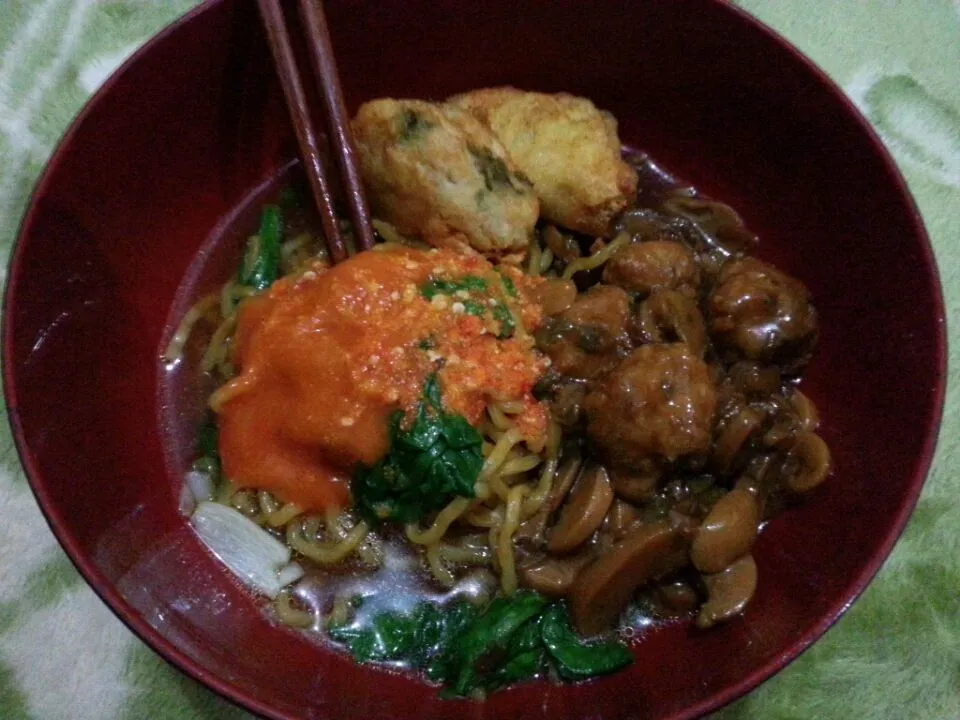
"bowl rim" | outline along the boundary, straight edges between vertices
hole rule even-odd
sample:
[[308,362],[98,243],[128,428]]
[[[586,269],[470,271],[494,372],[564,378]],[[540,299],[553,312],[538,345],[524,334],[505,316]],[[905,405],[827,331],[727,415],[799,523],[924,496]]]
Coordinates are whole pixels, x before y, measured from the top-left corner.
[[[275,709],[244,690],[241,686],[221,678],[185,653],[143,618],[120,594],[97,567],[93,559],[83,553],[74,534],[70,532],[42,480],[37,461],[28,444],[19,415],[15,365],[12,347],[11,311],[17,305],[17,290],[22,273],[23,246],[35,223],[40,198],[44,197],[74,135],[100,102],[112,91],[120,76],[184,26],[222,5],[226,0],[208,0],[185,13],[158,32],[123,62],[87,101],[61,137],[34,186],[9,255],[7,279],[2,301],[2,326],[0,332],[3,391],[11,433],[21,466],[48,526],[80,575],[106,605],[134,634],[172,666],[242,708],[274,720],[296,720],[296,716]],[[850,608],[876,576],[902,534],[915,507],[932,466],[944,412],[947,364],[947,321],[942,282],[931,242],[916,202],[896,162],[874,128],[837,83],[787,39],[755,17],[726,0],[700,0],[732,15],[734,19],[777,44],[832,96],[865,135],[905,203],[915,234],[919,237],[924,265],[932,270],[930,277],[935,316],[936,377],[932,400],[933,408],[925,429],[925,439],[903,503],[879,545],[863,568],[849,579],[839,599],[821,617],[781,653],[718,692],[668,716],[662,720],[693,720],[728,704],[759,686],[803,653],[831,627]]]

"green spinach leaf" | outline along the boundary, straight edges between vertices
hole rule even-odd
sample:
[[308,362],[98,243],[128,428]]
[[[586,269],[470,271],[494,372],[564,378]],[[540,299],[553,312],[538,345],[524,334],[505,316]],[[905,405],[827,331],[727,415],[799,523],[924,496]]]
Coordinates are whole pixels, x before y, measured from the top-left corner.
[[417,521],[430,512],[440,509],[456,496],[473,497],[475,483],[483,464],[482,437],[463,417],[446,413],[442,408],[439,385],[436,375],[431,374],[424,385],[423,396],[411,425],[405,429],[403,412],[396,411],[389,420],[390,448],[386,456],[372,467],[361,467],[354,473],[352,488],[355,509],[364,517],[372,522],[391,520],[407,523]]

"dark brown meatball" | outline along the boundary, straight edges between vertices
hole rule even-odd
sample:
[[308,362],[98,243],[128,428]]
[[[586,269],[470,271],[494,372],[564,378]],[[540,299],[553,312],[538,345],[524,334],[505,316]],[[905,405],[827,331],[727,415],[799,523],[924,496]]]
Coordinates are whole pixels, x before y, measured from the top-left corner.
[[802,283],[762,261],[749,257],[728,262],[722,267],[717,283],[708,297],[709,330],[715,344],[727,360],[745,359],[780,365],[787,372],[796,372],[807,364],[818,334],[818,319],[807,289]]
[[591,327],[600,330],[613,339],[624,332],[630,304],[630,298],[621,288],[608,285],[597,285],[580,294],[568,309],[562,313],[561,318],[575,325]]
[[661,240],[628,245],[617,252],[606,264],[603,274],[604,282],[621,287],[644,296],[657,288],[665,289],[696,288],[699,283],[699,270],[692,252],[685,246],[677,242]]
[[569,377],[585,379],[596,377],[610,368],[624,352],[629,342],[625,331],[629,310],[630,297],[622,289],[604,285],[598,285],[577,296],[572,305],[556,317],[551,319],[537,335],[537,346],[551,359],[553,369]]
[[710,447],[716,396],[707,365],[683,343],[666,345],[645,345],[636,349],[591,389],[584,401],[588,434],[599,450],[611,460],[626,466],[639,467],[652,458],[672,460],[684,455],[706,452]]

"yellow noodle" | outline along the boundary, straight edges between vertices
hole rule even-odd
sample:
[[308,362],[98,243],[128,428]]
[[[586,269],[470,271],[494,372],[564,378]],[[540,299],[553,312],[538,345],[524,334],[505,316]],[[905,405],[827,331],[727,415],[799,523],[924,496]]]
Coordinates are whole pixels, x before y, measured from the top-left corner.
[[529,275],[536,276],[540,274],[541,270],[542,249],[536,235],[534,235],[530,244],[527,271]]
[[552,264],[554,257],[552,250],[548,248],[543,251],[541,256],[537,275],[545,272]]
[[280,505],[270,492],[263,490],[257,491],[257,501],[262,512],[269,514],[279,509]]
[[273,602],[273,607],[279,619],[285,624],[293,627],[304,628],[312,626],[315,620],[314,616],[311,612],[307,612],[295,607],[292,602],[291,593],[287,590],[283,590]]
[[428,566],[434,578],[442,585],[446,587],[451,587],[455,584],[456,579],[452,572],[443,564],[441,556],[439,543],[432,543],[427,546],[426,555]]
[[580,258],[569,263],[564,270],[562,277],[570,280],[575,273],[594,269],[604,264],[622,247],[630,241],[630,235],[626,233],[621,233],[612,241],[591,256],[584,258]]
[[281,527],[286,525],[300,515],[302,512],[299,507],[292,503],[287,503],[278,509],[268,514],[266,520],[268,525],[275,528]]
[[347,533],[341,522],[344,518],[339,508],[335,507],[329,507],[325,510],[324,517],[324,523],[327,533],[334,538],[338,540],[345,540]]
[[309,259],[309,250],[304,257],[297,258],[297,255],[304,255],[301,251],[307,248],[314,240],[313,236],[309,233],[302,233],[291,239],[281,244],[280,249],[281,265],[285,275],[293,271],[306,260]]
[[440,554],[443,559],[453,563],[481,565],[488,563],[490,558],[490,549],[486,547],[467,548],[443,543],[440,547]]
[[488,405],[487,411],[491,421],[495,428],[504,431],[508,430],[513,426],[512,422],[497,405]]
[[486,459],[480,473],[480,479],[489,479],[499,468],[502,465],[510,451],[521,439],[521,433],[515,428],[511,428],[499,439],[490,454]]
[[250,383],[233,381],[218,387],[210,396],[208,401],[208,405],[215,413],[219,413],[224,404],[230,400],[246,391]]
[[554,477],[557,470],[558,460],[555,456],[547,460],[542,470],[538,483],[528,497],[524,499],[522,510],[522,515],[524,519],[533,516],[540,508],[552,489]]
[[257,292],[254,288],[236,283],[235,281],[231,281],[222,288],[220,296],[220,311],[221,317],[226,318],[234,314],[236,305],[240,300],[253,295]]
[[359,546],[365,538],[369,530],[366,522],[361,521],[350,530],[345,539],[335,543],[323,542],[312,542],[306,539],[298,528],[299,522],[288,525],[286,536],[287,543],[290,547],[306,557],[321,564],[334,564],[342,560]]
[[513,415],[521,413],[525,408],[525,404],[519,400],[515,400],[513,401],[508,401],[496,403],[496,407],[504,414],[509,415]]
[[463,516],[466,521],[471,525],[476,527],[487,528],[492,527],[499,522],[497,515],[495,510],[488,508],[478,508],[470,511]]
[[541,457],[537,454],[529,454],[524,456],[510,459],[501,466],[498,474],[503,477],[525,473],[537,467],[541,462]]
[[503,478],[499,472],[495,472],[488,477],[487,481],[492,491],[492,493],[502,500],[505,500],[509,492],[509,487],[505,482]]
[[431,527],[424,531],[420,530],[417,525],[413,523],[406,525],[405,532],[408,539],[412,542],[423,545],[437,544],[454,521],[466,512],[472,501],[472,498],[458,497],[449,503],[444,509],[440,511]]
[[214,293],[205,297],[193,305],[184,317],[167,346],[162,359],[166,362],[174,362],[181,359],[185,345],[197,323],[208,313],[216,307],[217,297]]
[[511,595],[516,591],[517,583],[513,542],[513,537],[519,525],[522,502],[528,488],[522,484],[510,489],[503,523],[497,539],[497,558],[500,566],[501,580],[501,587],[506,595]]
[[236,327],[237,317],[234,313],[222,321],[213,334],[201,361],[201,370],[207,373],[226,359],[227,349],[226,341],[233,333]]
[[491,490],[487,482],[478,480],[475,485],[475,497],[479,500],[487,500],[491,495]]

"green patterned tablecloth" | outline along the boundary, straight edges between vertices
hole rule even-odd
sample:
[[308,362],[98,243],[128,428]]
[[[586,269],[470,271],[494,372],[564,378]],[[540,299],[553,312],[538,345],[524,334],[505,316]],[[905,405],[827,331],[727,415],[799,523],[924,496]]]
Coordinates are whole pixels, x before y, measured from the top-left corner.
[[[951,331],[950,384],[937,459],[918,508],[896,549],[867,593],[828,634],[782,673],[717,716],[724,720],[879,719],[956,720],[960,717],[960,501],[960,400],[957,379],[960,333],[960,0],[743,0],[738,4],[783,34],[826,70],[847,92],[877,128],[903,170],[930,231],[943,278]],[[5,422],[0,429],[0,623],[0,720],[197,719],[248,717],[165,664],[123,626],[80,579],[50,533],[22,476]],[[0,0],[0,254],[6,260],[31,188],[60,135],[88,97],[125,58],[154,33],[196,3],[188,0]]]

